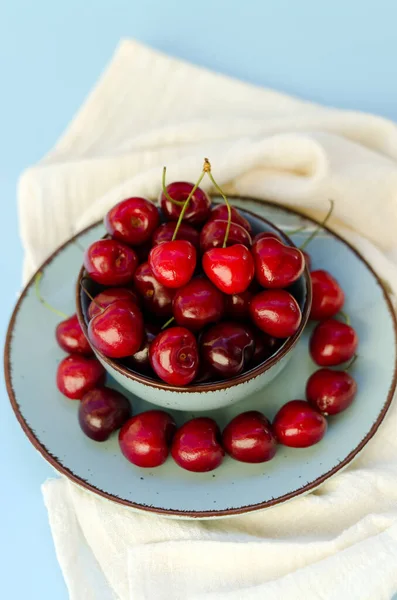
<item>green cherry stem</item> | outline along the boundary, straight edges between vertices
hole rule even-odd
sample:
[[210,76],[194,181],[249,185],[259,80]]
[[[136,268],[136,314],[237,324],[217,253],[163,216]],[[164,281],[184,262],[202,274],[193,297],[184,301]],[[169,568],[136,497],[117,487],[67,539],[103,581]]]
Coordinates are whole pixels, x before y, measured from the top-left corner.
[[46,301],[41,294],[40,289],[40,283],[43,275],[42,271],[38,272],[35,278],[35,291],[37,299],[49,310],[63,319],[67,319],[69,316],[55,308],[47,302]]
[[348,314],[343,311],[339,311],[339,313],[338,313],[344,320],[347,325],[350,325],[350,318]]
[[189,195],[184,203],[177,222],[171,241],[175,241],[180,226],[187,209],[190,201],[200,184],[205,175],[206,171],[206,164],[204,161],[204,166],[201,174],[198,180],[189,194]]
[[171,317],[161,328],[161,330],[163,330],[167,328],[169,324],[170,325],[174,320],[174,317]]
[[319,233],[324,227],[330,218],[334,208],[334,201],[330,199],[329,201],[330,203],[330,207],[324,219],[300,247],[300,250],[304,250],[310,243]]
[[80,285],[83,291],[87,296],[100,310],[102,312],[105,310],[95,299],[88,291],[83,284],[82,280],[80,283]]
[[344,370],[345,371],[349,371],[352,367],[358,358],[358,354],[355,354],[346,366]]
[[162,190],[164,194],[168,201],[172,202],[174,204],[180,206],[182,206],[186,203],[183,201],[179,201],[175,200],[169,195],[167,190],[166,187],[166,168],[164,165],[163,169],[162,178]]
[[227,207],[228,213],[228,221],[225,233],[223,244],[223,248],[227,247],[226,246],[229,235],[231,224],[231,209],[230,205],[226,196],[220,187],[215,180],[212,174],[211,170],[211,166],[208,160],[209,159],[205,159],[204,164],[207,173],[211,181],[218,192],[222,197]]

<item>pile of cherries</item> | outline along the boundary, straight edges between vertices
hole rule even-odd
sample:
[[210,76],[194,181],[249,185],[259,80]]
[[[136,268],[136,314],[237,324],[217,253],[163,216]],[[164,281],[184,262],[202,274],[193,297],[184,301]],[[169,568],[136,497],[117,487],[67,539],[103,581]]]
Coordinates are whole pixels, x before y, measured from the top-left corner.
[[56,331],[57,342],[69,355],[58,364],[57,387],[67,398],[80,400],[79,423],[86,435],[97,441],[104,441],[118,428],[120,448],[128,460],[140,467],[157,467],[165,461],[170,451],[176,463],[187,470],[199,472],[209,471],[220,465],[226,452],[236,460],[249,463],[267,462],[276,454],[277,442],[292,447],[307,447],[321,441],[327,429],[326,415],[335,415],[350,406],[357,392],[357,384],[348,371],[350,364],[342,371],[329,368],[354,362],[358,343],[357,335],[344,316],[342,321],[335,318],[342,310],[345,297],[340,285],[326,270],[311,271],[313,298],[310,318],[318,322],[311,335],[310,352],[313,361],[321,367],[308,379],[305,400],[291,400],[279,410],[272,423],[259,411],[247,411],[235,417],[221,433],[215,421],[206,417],[192,419],[177,429],[173,418],[163,410],[152,410],[132,416],[130,403],[122,394],[105,386],[105,370],[93,355],[92,346],[112,359],[120,359],[133,370],[178,386],[230,378],[261,363],[274,353],[286,339],[297,331],[301,322],[301,312],[290,286],[301,277],[306,263],[310,268],[310,256],[296,248],[285,245],[275,233],[263,232],[251,239],[251,226],[237,210],[227,204],[211,208],[210,198],[197,186],[206,172],[212,177],[207,161],[197,185],[177,181],[163,188],[160,203],[165,222],[160,225],[160,213],[156,206],[144,198],[128,198],[111,209],[104,219],[110,237],[94,242],[85,252],[84,265],[90,279],[101,287],[88,306],[88,343],[75,314],[58,324]]

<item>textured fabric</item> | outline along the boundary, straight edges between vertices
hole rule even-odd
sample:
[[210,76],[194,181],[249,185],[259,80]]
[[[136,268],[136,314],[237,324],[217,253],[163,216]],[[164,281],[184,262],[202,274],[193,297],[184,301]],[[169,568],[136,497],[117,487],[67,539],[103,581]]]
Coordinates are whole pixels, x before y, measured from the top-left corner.
[[[325,214],[329,198],[336,200],[332,225],[342,230],[397,292],[395,233],[397,229],[397,127],[391,122],[371,115],[322,107],[226,78],[157,53],[132,41],[123,42],[95,89],[54,149],[40,163],[22,174],[19,189],[20,224],[25,253],[25,276],[29,275],[55,247],[128,195],[158,196],[162,165],[168,166],[168,179],[197,179],[204,155],[210,158],[217,180],[229,192],[266,198],[303,209],[312,215]],[[165,600],[310,599],[389,600],[397,588],[397,407],[395,401],[382,427],[352,466],[311,494],[265,512],[212,521],[178,521],[135,512],[99,498],[60,478],[49,481],[42,486],[57,553],[72,600]]]

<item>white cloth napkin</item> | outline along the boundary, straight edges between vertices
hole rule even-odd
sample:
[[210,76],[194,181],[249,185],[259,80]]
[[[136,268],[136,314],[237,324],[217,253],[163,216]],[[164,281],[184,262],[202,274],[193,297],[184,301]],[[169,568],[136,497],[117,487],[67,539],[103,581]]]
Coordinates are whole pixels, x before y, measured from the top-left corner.
[[[120,45],[109,67],[55,148],[40,163],[22,174],[19,189],[20,224],[25,253],[25,277],[32,273],[55,247],[85,225],[102,216],[109,207],[130,194],[154,197],[159,193],[161,169],[167,164],[169,179],[197,179],[204,155],[210,158],[217,180],[230,192],[267,198],[304,209],[311,214],[324,214],[330,197],[335,200],[334,226],[345,225],[344,231],[397,293],[397,268],[385,255],[397,256],[394,250],[397,227],[397,127],[380,117],[322,107],[220,76],[163,55],[129,40]],[[397,405],[395,401],[382,427],[352,466],[311,494],[265,512],[212,521],[178,521],[135,512],[99,498],[61,478],[45,482],[43,491],[58,557],[72,600],[165,600],[310,599],[389,600],[397,588]]]

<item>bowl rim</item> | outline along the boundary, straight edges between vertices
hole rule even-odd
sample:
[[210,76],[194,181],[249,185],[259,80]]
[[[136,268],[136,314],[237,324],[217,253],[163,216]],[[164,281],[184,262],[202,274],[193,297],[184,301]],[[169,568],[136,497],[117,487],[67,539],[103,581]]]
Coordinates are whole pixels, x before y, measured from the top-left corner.
[[[108,357],[98,350],[89,342],[95,352],[105,364],[128,379],[153,388],[165,391],[180,393],[204,393],[224,390],[247,382],[260,376],[269,370],[287,356],[290,351],[296,346],[305,328],[309,318],[312,300],[312,285],[309,271],[306,265],[301,276],[305,282],[306,292],[305,302],[302,311],[302,318],[298,329],[295,334],[289,337],[276,352],[266,360],[253,368],[227,380],[179,386],[170,385],[160,380],[155,380],[132,370],[118,363],[113,359]],[[83,264],[78,273],[75,290],[75,301],[77,317],[84,334],[88,338],[88,329],[81,305],[81,282],[86,271]],[[275,230],[286,243],[293,248],[297,248],[288,235],[268,219],[244,208],[238,207],[241,212],[249,215]],[[99,225],[102,219],[90,226],[93,228]],[[228,196],[231,200],[238,197]]]

